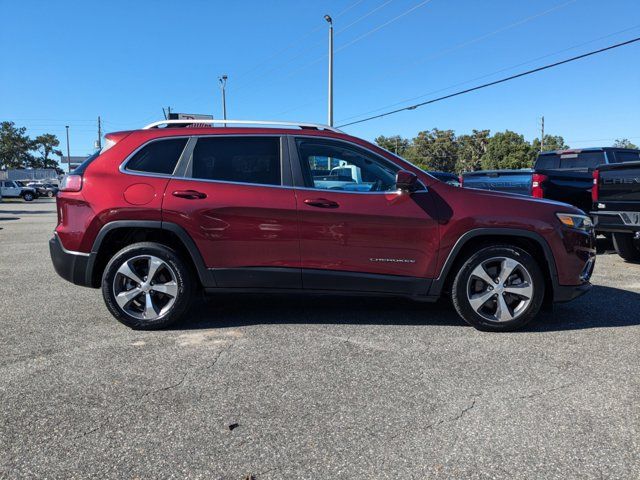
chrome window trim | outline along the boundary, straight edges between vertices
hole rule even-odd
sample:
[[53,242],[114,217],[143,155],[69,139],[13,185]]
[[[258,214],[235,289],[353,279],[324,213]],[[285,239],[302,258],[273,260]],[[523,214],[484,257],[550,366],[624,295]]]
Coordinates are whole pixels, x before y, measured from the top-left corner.
[[[141,145],[128,155],[120,165],[119,170],[122,174],[146,177],[161,178],[181,180],[212,183],[285,189],[349,194],[380,195],[405,193],[398,190],[367,192],[321,189],[310,187],[301,187],[293,185],[283,185],[284,175],[284,135],[278,134],[262,133],[264,134],[200,134],[160,137],[149,140]],[[193,152],[198,138],[241,137],[275,137],[279,139],[280,145],[281,184],[279,185],[195,178],[191,176]],[[172,174],[157,174],[132,170],[126,170],[126,165],[135,154],[143,148],[153,142],[181,138],[188,138],[187,142]],[[349,141],[332,137],[309,135],[291,135],[294,139],[301,138],[327,140],[343,143],[364,150],[377,157],[381,155],[365,147]],[[419,180],[423,188],[410,193],[423,193],[428,192],[428,188]],[[400,170],[404,169],[388,159],[382,157],[386,161]],[[299,162],[299,157],[295,151],[295,160]],[[178,173],[184,173],[184,175],[175,175]],[[288,154],[292,161],[291,153]]]
[[[172,178],[184,180],[204,181],[211,183],[226,183],[238,185],[258,186],[262,186],[280,188],[292,188],[284,183],[284,169],[285,151],[283,138],[285,137],[280,134],[234,134],[230,135],[224,134],[198,134],[191,137],[195,140],[186,169],[185,176],[181,177],[176,176]],[[241,137],[260,137],[277,138],[279,143],[280,167],[280,185],[266,184],[260,183],[242,182],[208,179],[204,179],[193,177],[193,153],[197,145],[197,141],[201,138],[238,138]]]
[[69,250],[65,248],[57,232],[54,232],[54,236],[58,239],[58,242],[60,246],[64,253],[77,256],[89,257],[90,253],[81,252]]
[[[183,135],[181,136],[170,136],[151,139],[141,145],[126,157],[119,167],[119,171],[124,174],[130,175],[159,178],[174,178],[173,176],[181,162],[184,154],[188,147],[191,136],[187,135]],[[129,161],[141,150],[152,143],[163,141],[174,140],[177,139],[188,139],[182,151],[171,174],[162,174],[133,170],[127,170],[126,167]]]
[[[399,171],[404,169],[394,162],[368,148],[347,140],[331,137],[308,135],[299,135],[295,134],[290,136],[295,140],[299,138],[327,140],[346,144],[353,147],[359,148],[395,166]],[[369,195],[374,194],[391,194],[402,191],[395,190],[368,192],[349,191],[341,190],[321,189],[312,187],[308,187],[295,187],[296,189],[301,190],[321,191],[325,192],[357,194],[365,194]],[[429,192],[427,187],[419,178],[419,182],[422,188],[411,193]],[[296,160],[300,163],[302,163],[297,151],[295,152]]]

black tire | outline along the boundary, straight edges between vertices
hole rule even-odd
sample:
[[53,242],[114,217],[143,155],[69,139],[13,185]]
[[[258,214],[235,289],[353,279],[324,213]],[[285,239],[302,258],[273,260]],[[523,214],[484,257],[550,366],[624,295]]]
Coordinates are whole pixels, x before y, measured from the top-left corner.
[[[537,262],[530,254],[520,248],[508,245],[498,245],[484,248],[472,255],[464,261],[456,274],[452,287],[452,301],[457,312],[465,321],[477,329],[485,331],[511,331],[521,328],[535,318],[542,305],[545,292],[545,279]],[[522,310],[517,313],[508,306],[508,314],[514,319],[499,321],[488,317],[487,311],[495,308],[495,316],[498,316],[498,294],[489,292],[491,290],[502,291],[501,285],[482,281],[472,273],[476,268],[482,265],[491,265],[495,259],[509,259],[514,260],[522,266],[513,271],[515,276],[509,276],[510,281],[521,283],[519,285],[515,283],[511,286],[516,287],[530,283],[519,278],[528,275],[533,292],[530,297],[522,297],[514,295],[508,292],[503,294],[506,302]],[[477,284],[487,287],[482,294],[491,296],[477,312],[471,305],[472,288]],[[488,277],[495,278],[483,268]]]
[[[177,322],[182,318],[190,305],[194,288],[194,280],[186,262],[173,250],[161,244],[149,242],[141,242],[125,247],[114,255],[106,266],[102,280],[102,292],[105,303],[110,312],[117,320],[133,329],[148,330],[161,329]],[[116,292],[117,284],[131,279],[117,272],[125,262],[136,262],[141,261],[150,256],[154,257],[167,264],[158,269],[155,278],[159,275],[169,275],[171,279],[176,285],[175,289],[177,293],[172,304],[164,313],[161,308],[158,318],[139,318],[144,312],[133,312],[137,315],[130,314],[135,308],[145,308],[140,306],[150,293],[155,299],[160,298],[160,302],[166,300],[163,294],[156,292],[141,292],[135,299],[128,303],[131,307],[127,309],[121,308],[116,299]],[[144,283],[137,286],[144,285],[148,288],[154,289],[146,284],[144,268],[134,272]],[[125,288],[124,291],[132,291],[136,288]],[[151,286],[154,279],[149,279]]]
[[628,262],[640,262],[640,252],[633,233],[613,233],[613,245],[618,255]]
[[23,194],[23,200],[29,202],[34,200],[34,196],[32,193],[28,192]]

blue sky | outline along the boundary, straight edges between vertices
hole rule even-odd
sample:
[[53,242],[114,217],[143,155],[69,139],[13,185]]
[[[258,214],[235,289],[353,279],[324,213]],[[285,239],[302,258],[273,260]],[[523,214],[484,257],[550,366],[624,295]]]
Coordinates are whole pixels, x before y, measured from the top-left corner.
[[[89,154],[96,137],[95,117],[102,115],[105,131],[135,128],[162,117],[162,107],[171,106],[174,111],[222,115],[218,75],[229,74],[227,95],[229,119],[284,119],[326,123],[327,27],[322,15],[332,14],[335,26],[335,125],[364,113],[417,97],[422,101],[631,38],[640,36],[640,2],[636,0],[485,0],[193,1],[18,1],[0,0],[2,63],[0,74],[0,118],[29,128],[29,134],[54,133],[64,142],[64,125],[71,125],[71,155]],[[380,134],[414,136],[418,131],[435,127],[466,133],[472,129],[515,130],[531,140],[539,133],[539,117],[544,114],[547,133],[562,134],[572,147],[608,145],[616,138],[625,137],[640,144],[640,43],[531,76],[436,104],[344,129],[349,133],[371,140]]]

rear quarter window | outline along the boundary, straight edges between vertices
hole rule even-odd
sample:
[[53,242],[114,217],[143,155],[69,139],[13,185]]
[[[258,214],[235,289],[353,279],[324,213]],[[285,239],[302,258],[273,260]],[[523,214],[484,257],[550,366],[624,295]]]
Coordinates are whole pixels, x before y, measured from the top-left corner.
[[144,146],[137,152],[133,156],[126,165],[126,170],[130,171],[170,175],[172,174],[185,146],[187,142],[187,138],[179,138],[153,141]]

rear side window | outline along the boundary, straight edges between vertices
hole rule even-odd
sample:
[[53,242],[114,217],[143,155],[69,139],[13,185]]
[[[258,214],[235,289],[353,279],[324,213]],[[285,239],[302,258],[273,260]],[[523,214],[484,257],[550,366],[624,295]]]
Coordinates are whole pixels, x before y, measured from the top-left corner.
[[541,170],[552,169],[557,169],[559,161],[559,155],[539,155],[535,164],[535,169]]
[[281,185],[280,139],[276,137],[241,137],[203,137],[199,138],[194,150],[192,160],[192,177],[199,179],[246,183],[270,185]]
[[148,144],[138,151],[129,161],[126,166],[126,170],[149,173],[162,174],[168,175],[172,174],[188,139],[184,138],[154,141]]
[[640,161],[640,152],[626,151],[616,151],[615,154],[616,162],[621,163],[627,162]]

